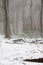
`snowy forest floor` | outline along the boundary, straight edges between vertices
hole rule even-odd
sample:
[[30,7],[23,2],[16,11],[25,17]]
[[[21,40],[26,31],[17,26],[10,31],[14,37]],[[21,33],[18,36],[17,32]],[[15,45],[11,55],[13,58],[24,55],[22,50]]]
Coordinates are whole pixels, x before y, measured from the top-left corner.
[[0,35],[0,65],[43,65],[43,63],[35,62],[30,62],[28,61],[29,62],[25,61],[22,60],[29,59],[34,59],[43,58],[43,38],[39,37],[41,38],[22,38],[24,37],[20,38],[15,38],[17,37],[9,39],[4,38],[4,36]]

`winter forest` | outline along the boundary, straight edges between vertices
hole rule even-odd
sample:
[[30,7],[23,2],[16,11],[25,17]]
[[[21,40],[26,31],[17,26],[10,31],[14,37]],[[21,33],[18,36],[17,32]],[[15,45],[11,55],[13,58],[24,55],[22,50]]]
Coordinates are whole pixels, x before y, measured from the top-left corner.
[[1,26],[0,30],[0,34],[5,34],[7,38],[8,36],[21,35],[31,35],[32,32],[32,35],[38,35],[43,34],[43,11],[42,13],[43,9],[43,0],[0,0],[0,28]]
[[43,65],[43,0],[0,0],[0,65]]

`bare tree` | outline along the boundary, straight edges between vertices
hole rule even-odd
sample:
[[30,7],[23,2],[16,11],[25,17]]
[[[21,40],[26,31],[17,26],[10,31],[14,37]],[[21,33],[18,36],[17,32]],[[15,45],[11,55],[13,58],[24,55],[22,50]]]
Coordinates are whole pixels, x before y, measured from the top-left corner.
[[43,0],[41,0],[41,6],[40,17],[40,29],[42,35],[42,12],[43,4]]
[[24,31],[24,21],[25,17],[24,19],[25,13],[25,8],[27,1],[25,0],[22,2],[23,6],[23,19],[22,17],[23,23],[23,33]]
[[8,31],[9,22],[8,17],[8,10],[9,4],[9,0],[3,0],[4,9],[5,13],[5,37],[7,38],[11,36],[9,34]]
[[31,17],[31,32],[32,30],[32,22],[33,24],[32,19],[32,0],[31,1],[30,9]]
[[16,34],[18,34],[18,16],[19,4],[19,0],[18,0],[17,7],[17,11],[16,15],[17,13],[16,20]]

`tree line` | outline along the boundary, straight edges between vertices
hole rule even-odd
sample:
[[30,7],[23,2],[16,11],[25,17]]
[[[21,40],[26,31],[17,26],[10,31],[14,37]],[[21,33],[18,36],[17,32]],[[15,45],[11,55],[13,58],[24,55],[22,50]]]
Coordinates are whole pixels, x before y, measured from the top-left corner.
[[[9,33],[8,32],[9,20],[9,15],[8,17],[9,9],[9,0],[1,0],[3,1],[3,5],[5,13],[5,36],[6,38],[10,37]],[[41,0],[41,4],[40,17],[40,31],[42,35],[42,15],[43,9],[42,11],[43,7],[43,0]],[[32,29],[32,0],[31,1],[31,5],[30,9],[31,13],[31,31]],[[23,23],[24,21],[24,9],[26,2],[25,0],[25,4],[23,6]],[[18,7],[17,9],[17,16],[18,18]],[[19,19],[17,19],[17,20],[18,20]],[[16,23],[17,25],[17,22]],[[17,26],[16,25],[16,27],[17,27]],[[9,28],[9,30],[10,30],[10,29]]]

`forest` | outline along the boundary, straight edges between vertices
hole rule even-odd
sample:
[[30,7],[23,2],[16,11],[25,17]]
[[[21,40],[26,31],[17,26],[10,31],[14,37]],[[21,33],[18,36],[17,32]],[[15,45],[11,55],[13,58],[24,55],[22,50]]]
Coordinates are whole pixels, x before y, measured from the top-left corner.
[[43,65],[43,0],[0,0],[0,65]]
[[37,36],[38,34],[38,36],[42,35],[43,37],[43,0],[0,0],[0,25],[1,29],[0,27],[0,33],[5,35],[5,37],[8,37],[16,35],[26,35],[29,36],[27,35],[32,36]]

